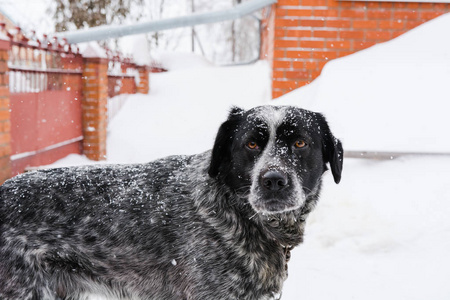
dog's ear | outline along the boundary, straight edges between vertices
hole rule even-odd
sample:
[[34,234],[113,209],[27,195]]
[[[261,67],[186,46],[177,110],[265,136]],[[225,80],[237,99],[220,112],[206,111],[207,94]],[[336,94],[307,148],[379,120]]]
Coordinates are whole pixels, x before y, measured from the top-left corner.
[[320,125],[322,129],[323,147],[322,145],[324,158],[325,163],[329,163],[335,183],[340,183],[343,166],[344,151],[340,140],[334,137],[324,116],[320,114],[322,121]]
[[344,152],[341,141],[333,136],[331,136],[332,141],[330,142],[331,146],[327,147],[330,152],[332,153],[328,153],[330,167],[332,172],[335,183],[339,183],[341,179],[341,177],[343,166],[343,158]]
[[212,152],[210,165],[208,173],[210,176],[214,178],[218,176],[221,170],[223,164],[231,159],[231,151],[232,141],[238,122],[244,113],[243,109],[236,107],[232,107],[229,114],[228,118],[220,127],[216,137]]

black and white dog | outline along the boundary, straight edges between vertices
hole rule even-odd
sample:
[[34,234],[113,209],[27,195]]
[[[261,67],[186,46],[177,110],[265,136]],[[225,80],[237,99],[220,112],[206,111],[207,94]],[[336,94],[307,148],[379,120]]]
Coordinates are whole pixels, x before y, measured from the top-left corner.
[[287,276],[287,263],[290,249],[302,242],[305,220],[318,200],[322,176],[329,164],[336,183],[340,182],[343,160],[343,151],[340,141],[334,138],[324,117],[320,114],[292,107],[263,106],[246,111],[233,107],[227,121],[221,125],[212,151],[192,156],[172,156],[146,164],[65,168],[31,172],[8,180],[0,189],[0,299],[86,299],[95,294],[112,299],[270,299],[280,296],[283,283]]

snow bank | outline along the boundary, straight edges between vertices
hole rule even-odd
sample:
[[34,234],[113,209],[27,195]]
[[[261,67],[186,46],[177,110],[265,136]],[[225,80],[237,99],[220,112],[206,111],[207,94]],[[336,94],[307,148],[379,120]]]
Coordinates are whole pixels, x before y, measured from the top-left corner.
[[154,58],[157,62],[161,63],[162,67],[170,71],[178,70],[189,69],[195,68],[196,69],[207,67],[213,67],[213,65],[202,56],[191,53],[185,52],[187,53],[173,52],[160,52],[154,54]]
[[448,86],[450,79],[450,35],[447,30],[450,26],[450,14],[446,14],[423,25],[393,40],[343,58],[331,61],[324,68],[321,75],[311,85],[292,92],[275,101],[280,104],[294,104],[325,113],[331,123],[337,136],[342,139],[347,150],[430,152],[450,152],[450,139],[445,138],[450,127],[450,90]]
[[448,299],[450,295],[450,286],[447,281],[450,276],[450,259],[448,255],[450,248],[450,190],[448,186],[450,175],[450,158],[423,158],[415,157],[385,162],[349,159],[345,163],[343,181],[338,185],[334,185],[331,175],[326,177],[322,197],[317,207],[308,220],[304,244],[292,251],[292,259],[289,265],[290,275],[285,285],[283,299],[308,299],[378,299]]
[[[109,125],[109,130],[107,144],[108,161],[115,162],[139,162],[148,161],[172,154],[192,154],[202,152],[212,147],[217,129],[226,118],[229,110],[233,104],[247,109],[258,104],[270,103],[270,82],[268,65],[264,61],[251,66],[219,67],[207,66],[202,63],[200,68],[181,68],[165,73],[152,74],[150,95],[134,95],[130,97],[121,110]],[[183,65],[185,61],[189,61],[191,56],[177,55],[175,59]]]

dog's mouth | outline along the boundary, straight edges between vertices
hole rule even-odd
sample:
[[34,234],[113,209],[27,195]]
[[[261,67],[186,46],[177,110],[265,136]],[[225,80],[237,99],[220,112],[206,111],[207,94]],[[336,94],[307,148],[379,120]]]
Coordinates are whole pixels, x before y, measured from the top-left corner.
[[268,191],[260,186],[254,188],[252,187],[248,198],[249,202],[253,208],[257,213],[272,214],[282,213],[291,211],[296,210],[302,207],[306,201],[306,196],[301,187],[296,187],[300,184],[296,184],[288,187],[282,191]]
[[252,206],[256,212],[260,213],[269,214],[274,214],[287,212],[299,209],[302,206],[299,201],[296,203],[286,203],[286,201],[281,201],[277,199],[272,199],[268,200],[259,200],[252,203],[251,201]]

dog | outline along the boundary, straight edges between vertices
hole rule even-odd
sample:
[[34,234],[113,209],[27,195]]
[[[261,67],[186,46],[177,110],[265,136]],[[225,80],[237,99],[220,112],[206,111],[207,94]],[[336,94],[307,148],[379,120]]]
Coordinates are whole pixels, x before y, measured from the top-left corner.
[[262,106],[248,110],[232,107],[227,120],[220,126],[212,151],[190,156],[171,156],[145,164],[75,167],[35,171],[17,176],[4,183],[0,189],[0,300],[16,299],[87,299],[93,295],[114,299],[273,299],[280,297],[283,283],[287,276],[287,262],[292,248],[302,242],[306,217],[318,201],[323,175],[329,165],[336,184],[340,182],[343,162],[343,150],[341,142],[333,136],[325,119],[321,114],[289,106]]

